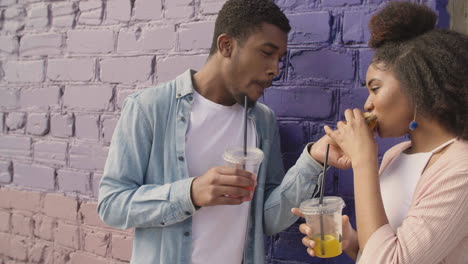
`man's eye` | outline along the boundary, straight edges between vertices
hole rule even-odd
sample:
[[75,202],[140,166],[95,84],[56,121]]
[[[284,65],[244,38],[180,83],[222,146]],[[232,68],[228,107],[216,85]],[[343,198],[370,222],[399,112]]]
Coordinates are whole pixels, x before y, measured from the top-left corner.
[[269,56],[273,55],[273,53],[265,51],[261,51],[266,55]]

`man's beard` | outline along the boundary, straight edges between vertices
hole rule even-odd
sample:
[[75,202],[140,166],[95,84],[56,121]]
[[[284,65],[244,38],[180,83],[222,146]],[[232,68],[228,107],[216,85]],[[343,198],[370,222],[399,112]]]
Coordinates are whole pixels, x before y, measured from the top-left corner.
[[245,104],[245,99],[247,96],[247,107],[249,108],[253,108],[255,106],[256,102],[256,101],[250,99],[245,93],[240,92],[234,95],[234,97],[235,101],[242,106],[246,105]]

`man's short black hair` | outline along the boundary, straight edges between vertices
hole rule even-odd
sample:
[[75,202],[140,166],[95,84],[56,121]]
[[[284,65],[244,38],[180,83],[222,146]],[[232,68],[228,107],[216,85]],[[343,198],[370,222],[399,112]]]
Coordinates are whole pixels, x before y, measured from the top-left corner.
[[214,35],[210,52],[210,56],[216,53],[217,49],[217,40],[220,35],[224,33],[228,34],[240,42],[241,42],[247,39],[249,35],[259,28],[264,23],[272,24],[276,26],[286,33],[288,33],[291,29],[289,21],[285,15],[273,1],[269,0],[228,0],[223,6],[219,13],[215,23]]

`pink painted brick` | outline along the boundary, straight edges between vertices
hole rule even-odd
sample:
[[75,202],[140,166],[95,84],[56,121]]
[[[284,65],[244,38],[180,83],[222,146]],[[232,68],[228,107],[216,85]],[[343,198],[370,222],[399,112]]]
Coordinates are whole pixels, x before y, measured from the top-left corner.
[[4,128],[4,124],[5,114],[6,113],[0,112],[0,133],[2,133]]
[[82,139],[95,140],[99,140],[99,116],[97,115],[76,115],[75,118],[75,136],[78,138]]
[[201,2],[200,9],[202,14],[217,14],[222,7],[225,1],[226,0],[202,0]]
[[0,186],[0,208],[3,209],[10,209],[11,207],[11,195],[12,189]]
[[54,81],[90,81],[94,79],[95,73],[95,60],[92,58],[67,58],[65,59],[49,59],[48,63],[47,76],[48,79]]
[[165,58],[160,61],[158,60],[156,69],[157,75],[157,79],[159,83],[170,80],[174,78],[182,73],[189,68],[197,70],[201,68],[205,63],[208,55],[194,55],[192,56],[181,56],[171,57]]
[[94,172],[96,173],[93,173],[92,181],[92,185],[93,197],[98,198],[99,190],[99,186],[102,178],[102,174],[98,173]]
[[54,231],[57,226],[57,221],[53,218],[46,216],[37,214],[33,216],[35,228],[34,229],[34,235],[42,240],[51,241],[53,241],[53,237]]
[[107,2],[106,13],[106,24],[113,24],[123,22],[127,22],[130,20],[131,10],[131,2],[126,0],[115,0]]
[[194,7],[192,4],[192,0],[175,0],[171,1],[165,2],[165,17],[168,18],[192,18],[194,14]]
[[54,190],[55,184],[55,171],[53,168],[35,165],[31,164],[14,163],[14,170],[13,183],[20,186],[30,187],[43,189],[50,190]]
[[51,253],[51,254],[45,256],[44,259],[45,259],[44,263],[63,264],[69,264],[70,254],[70,253],[74,251],[65,247],[63,247],[57,244],[54,244],[54,249]]
[[74,224],[69,224],[62,222],[58,222],[58,225],[56,229],[54,234],[55,242],[66,247],[75,249],[79,249],[80,247],[80,231],[78,226]]
[[121,109],[123,105],[124,100],[131,94],[136,92],[136,90],[131,89],[133,90],[128,89],[120,90],[119,88],[117,96],[117,105],[118,109]]
[[13,19],[11,20],[4,20],[2,28],[2,31],[15,34],[24,29],[25,24],[24,20],[19,20]]
[[99,25],[101,22],[101,16],[103,5],[102,1],[81,1],[79,3],[80,15],[78,20],[78,24],[89,25]]
[[91,264],[108,264],[108,260],[102,257],[95,256],[88,253],[86,253],[77,251],[70,254],[70,264],[84,264],[82,263]]
[[110,237],[109,233],[87,228],[81,228],[82,233],[82,237],[84,244],[84,251],[92,253],[101,256],[105,257],[106,256],[107,248],[109,247]]
[[131,259],[131,255],[133,246],[133,237],[129,236],[123,236],[114,234],[112,237],[112,245],[111,256],[114,258],[125,261],[129,261]]
[[17,261],[26,261],[27,259],[27,255],[28,243],[26,238],[24,238],[17,236],[11,236],[11,240],[9,241],[10,245],[10,250],[7,255],[8,256],[16,260]]
[[75,21],[75,17],[77,12],[77,7],[75,3],[53,3],[52,6],[51,10],[52,16],[52,24],[54,27],[65,28],[69,28],[73,26]]
[[69,85],[65,87],[65,92],[63,96],[64,106],[66,109],[81,110],[94,111],[113,110],[113,104],[112,100],[113,96],[113,87],[109,85]]
[[81,219],[83,224],[86,225],[93,227],[104,228],[110,228],[102,222],[97,213],[97,206],[96,202],[91,202],[87,201],[89,202],[82,202],[79,213],[80,219]]
[[76,142],[71,145],[70,154],[70,167],[78,169],[91,170],[98,170],[102,171],[104,168],[105,162],[107,158],[108,151],[108,147],[104,147],[96,144],[88,143],[82,143]]
[[34,114],[29,114],[28,118],[27,127],[27,133],[33,135],[39,136],[43,136],[47,134],[48,133],[50,129],[49,122],[49,114],[47,113],[32,113]]
[[68,143],[64,142],[44,141],[39,141],[33,144],[34,156],[34,161],[37,162],[47,163],[57,165],[66,165],[66,159],[67,147]]
[[31,142],[32,142],[31,138],[27,137],[4,136],[0,136],[0,155],[11,156],[30,157],[31,155]]
[[62,35],[55,33],[46,33],[42,34],[38,34],[30,35],[28,34],[21,38],[20,45],[20,49],[19,51],[21,56],[29,56],[52,55],[57,55],[61,53],[62,39]]
[[0,211],[0,232],[2,232],[6,233],[10,231],[11,227],[11,213],[7,211],[1,210]]
[[24,61],[17,61],[9,60],[3,65],[3,69],[5,74],[5,80],[9,82],[44,82],[44,60]]
[[0,160],[0,183],[10,183],[12,180],[12,169],[13,171],[12,162],[10,161],[4,161]]
[[60,87],[56,86],[50,86],[43,88],[21,89],[20,98],[20,104],[21,108],[30,110],[35,109],[41,109],[45,110],[54,109],[58,109],[60,106],[60,101],[61,94]]
[[15,89],[0,89],[0,109],[2,108],[11,109],[15,108],[18,106],[20,94],[19,90]]
[[3,0],[1,1],[0,2],[0,7],[7,7],[13,5],[17,3],[17,0]]
[[35,213],[40,211],[41,199],[41,194],[40,192],[32,191],[24,191],[12,189],[10,189],[9,194],[11,207],[15,210],[26,211]]
[[42,241],[37,241],[29,248],[28,253],[28,261],[32,263],[39,263],[44,260],[45,256],[46,256],[52,253],[53,248],[53,244],[44,242]]
[[33,225],[34,225],[32,217],[16,213],[13,213],[11,219],[11,233],[14,234],[23,236],[28,237],[32,237],[33,235]]
[[83,194],[89,194],[91,190],[90,181],[90,176],[88,172],[80,172],[65,170],[58,170],[58,175],[57,177],[59,189],[60,191],[69,192],[77,192]]
[[[66,196],[59,194],[47,193],[44,198],[43,213],[48,216],[57,218],[64,219],[74,222],[77,218],[78,204],[77,198],[68,196]],[[68,210],[64,210],[65,207]]]
[[21,112],[10,112],[7,117],[5,122],[6,126],[9,131],[21,130],[25,127],[26,123],[26,114]]
[[30,6],[30,8],[28,12],[28,19],[26,24],[26,28],[29,29],[42,29],[46,28],[49,24],[48,5],[46,4],[41,3],[39,4],[35,4]]
[[11,54],[16,52],[19,46],[18,39],[16,36],[8,35],[10,36],[6,35],[4,36],[0,36],[0,54],[3,53]]
[[101,137],[104,143],[108,144],[111,142],[112,136],[118,121],[118,118],[106,116],[104,117],[102,117],[102,126]]
[[0,241],[2,241],[2,243],[0,243],[0,256],[5,255],[7,255],[10,251],[10,244],[9,242],[13,236],[9,234],[0,232]]
[[140,56],[138,57],[126,57],[103,59],[100,62],[100,67],[101,71],[100,74],[100,80],[104,82],[112,83],[116,83],[120,82],[129,83],[133,82],[146,81],[150,79],[153,71],[153,67],[152,62],[154,58],[153,56]]
[[111,30],[70,30],[68,32],[67,47],[69,52],[76,53],[96,53],[103,54],[112,52],[114,49],[114,32]]
[[214,25],[214,21],[209,21],[207,22],[201,22],[197,23],[185,24],[179,29],[179,47],[181,50],[204,49],[210,49],[213,36]]
[[67,114],[63,115],[56,113],[58,114],[53,114],[51,118],[51,135],[55,137],[57,137],[64,138],[73,136],[74,118],[75,117],[71,114]]
[[147,0],[139,0],[135,2],[134,13],[134,18],[137,20],[150,20],[161,19],[162,17],[162,8],[161,1]]
[[[165,50],[174,48],[176,35],[173,27],[169,27],[157,28],[151,27],[149,28],[144,28],[141,33],[138,33],[138,29],[134,29],[130,30],[126,29],[122,29],[119,33],[117,52],[135,52],[148,51]],[[138,34],[142,34],[138,39]]]

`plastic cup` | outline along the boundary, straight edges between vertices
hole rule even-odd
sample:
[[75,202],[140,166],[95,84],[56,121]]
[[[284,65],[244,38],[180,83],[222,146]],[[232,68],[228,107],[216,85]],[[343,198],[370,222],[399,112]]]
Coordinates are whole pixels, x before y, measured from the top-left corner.
[[334,196],[323,197],[323,203],[319,205],[319,198],[315,198],[304,201],[300,204],[300,209],[306,221],[307,225],[311,227],[313,233],[310,238],[316,242],[316,246],[314,248],[315,255],[320,258],[329,258],[339,256],[342,252],[342,209],[344,208],[345,204],[342,198]]
[[[247,155],[244,155],[244,148],[241,146],[234,146],[232,147],[228,147],[224,152],[223,156],[226,166],[233,168],[237,168],[245,170],[250,172],[254,174],[254,178],[256,181],[258,171],[264,157],[263,151],[257,148],[253,147],[249,147],[245,150],[247,150]],[[247,189],[253,192],[253,187],[247,187]]]

